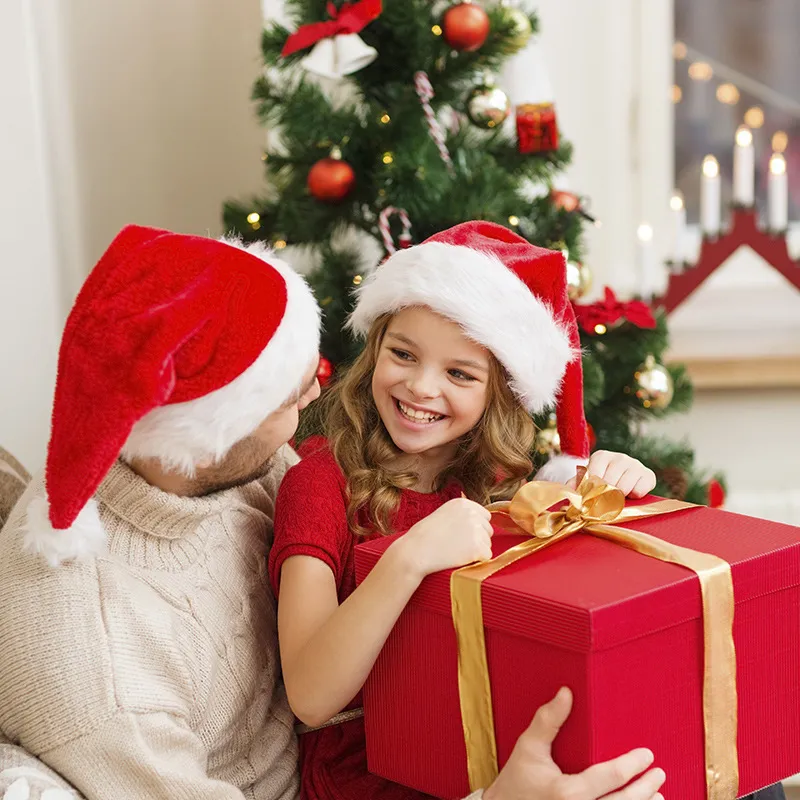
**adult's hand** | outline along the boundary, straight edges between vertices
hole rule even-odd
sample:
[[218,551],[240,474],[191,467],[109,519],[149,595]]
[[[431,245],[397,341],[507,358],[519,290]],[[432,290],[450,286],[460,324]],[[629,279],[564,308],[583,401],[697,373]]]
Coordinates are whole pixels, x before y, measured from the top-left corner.
[[572,695],[568,689],[562,688],[554,699],[538,709],[530,726],[519,738],[511,756],[493,784],[484,791],[484,800],[664,800],[658,791],[665,779],[664,771],[656,768],[642,774],[652,763],[655,756],[647,749],[634,750],[613,760],[592,766],[580,774],[570,775],[563,774],[553,760],[551,752],[554,739],[570,713],[572,705]]

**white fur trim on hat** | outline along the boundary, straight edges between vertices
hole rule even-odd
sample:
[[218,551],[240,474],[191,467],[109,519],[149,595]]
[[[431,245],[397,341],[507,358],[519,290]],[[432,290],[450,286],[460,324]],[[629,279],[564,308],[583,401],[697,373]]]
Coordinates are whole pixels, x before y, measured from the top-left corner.
[[556,482],[554,483],[564,484],[576,477],[578,467],[588,465],[588,458],[581,458],[563,454],[551,457],[534,476],[534,480]]
[[76,519],[67,531],[54,529],[49,518],[49,507],[46,498],[40,495],[33,498],[25,510],[26,519],[23,525],[23,548],[27,551],[41,555],[52,568],[67,560],[98,555],[106,550],[106,534],[101,522],[96,501],[92,499],[83,507]]
[[409,306],[425,306],[460,325],[471,339],[488,348],[511,375],[510,387],[530,412],[537,413],[554,403],[567,363],[580,356],[570,346],[568,333],[555,319],[549,306],[533,294],[521,279],[492,254],[468,247],[438,242],[427,242],[395,253],[373,272],[359,287],[357,304],[347,324],[358,334],[366,335],[375,319],[385,313],[395,313]]
[[197,465],[204,460],[222,458],[232,446],[252,433],[266,417],[281,406],[300,387],[303,377],[318,356],[320,336],[320,310],[311,290],[302,277],[261,243],[245,246],[236,241],[224,240],[227,244],[244,249],[265,261],[283,276],[287,289],[287,302],[284,316],[269,343],[251,366],[227,385],[195,400],[163,406],[153,410],[135,424],[122,452],[124,458],[157,458],[165,468],[192,475]]

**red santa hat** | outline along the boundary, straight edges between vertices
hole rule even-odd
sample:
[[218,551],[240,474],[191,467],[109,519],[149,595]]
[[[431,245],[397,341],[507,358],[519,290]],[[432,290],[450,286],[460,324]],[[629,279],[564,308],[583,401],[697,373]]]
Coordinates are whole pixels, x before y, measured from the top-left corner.
[[461,325],[469,338],[489,349],[510,374],[510,387],[527,410],[534,414],[555,405],[561,450],[537,475],[539,479],[565,481],[575,476],[576,465],[587,463],[589,448],[584,412],[579,333],[566,285],[566,261],[562,253],[537,247],[501,225],[473,220],[438,233],[421,244],[394,253],[360,285],[356,306],[348,322],[354,331],[365,336],[375,319],[385,313],[393,313],[410,306],[425,306]]
[[106,543],[93,495],[118,456],[158,459],[165,467],[191,474],[200,461],[219,459],[235,444],[250,434],[297,390],[319,351],[320,310],[304,280],[263,246],[185,235],[146,227],[128,226],[120,232],[88,277],[67,320],[61,344],[45,478],[47,497],[34,500],[27,509],[26,546],[54,563],[97,551]]

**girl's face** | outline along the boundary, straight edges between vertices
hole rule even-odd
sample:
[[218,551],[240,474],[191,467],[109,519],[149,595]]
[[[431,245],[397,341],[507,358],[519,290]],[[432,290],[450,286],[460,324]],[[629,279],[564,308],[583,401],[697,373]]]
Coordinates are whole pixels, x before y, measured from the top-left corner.
[[459,326],[425,307],[410,307],[392,317],[382,341],[372,379],[373,398],[383,423],[396,446],[406,454],[448,457],[456,440],[472,429],[480,420],[486,407],[490,362],[490,354],[485,348],[467,339]]

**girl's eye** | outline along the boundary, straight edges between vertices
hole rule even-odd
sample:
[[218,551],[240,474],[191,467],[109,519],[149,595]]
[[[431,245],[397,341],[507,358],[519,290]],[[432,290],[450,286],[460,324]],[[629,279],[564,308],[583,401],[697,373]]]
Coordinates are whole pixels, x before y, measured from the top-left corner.
[[402,360],[411,360],[412,358],[411,354],[406,351],[400,349],[390,348],[393,355]]
[[449,370],[450,375],[458,380],[466,382],[471,382],[477,380],[474,376],[468,374],[458,369]]

